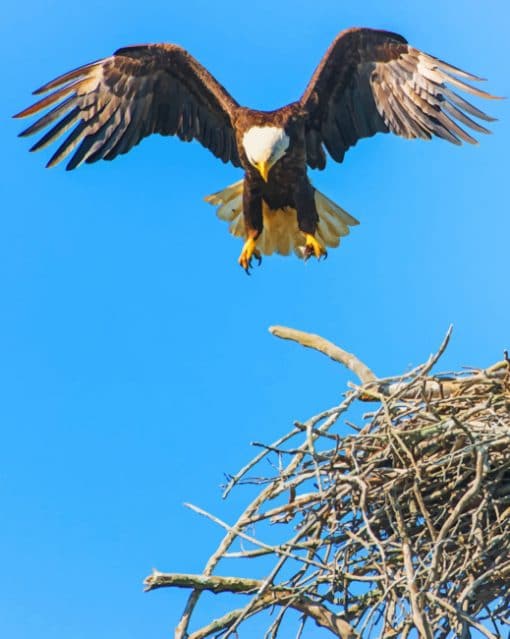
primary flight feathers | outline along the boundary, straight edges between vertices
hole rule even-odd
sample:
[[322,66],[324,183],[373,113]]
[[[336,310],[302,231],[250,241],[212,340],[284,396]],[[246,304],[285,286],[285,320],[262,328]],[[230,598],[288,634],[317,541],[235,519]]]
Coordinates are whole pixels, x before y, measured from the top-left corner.
[[239,162],[230,115],[238,105],[216,80],[191,56],[182,48],[169,44],[123,47],[112,56],[81,67],[59,77],[36,90],[35,94],[54,92],[14,117],[23,117],[37,113],[57,103],[46,115],[20,134],[26,136],[37,132],[58,120],[57,124],[41,138],[31,150],[43,148],[77,124],[75,128],[49,161],[48,166],[53,166],[78,147],[67,168],[71,169],[86,161],[91,162],[101,159],[113,159],[116,155],[126,152],[149,134],[177,135],[184,141],[197,139],[223,161],[232,161],[239,167]]
[[110,160],[129,150],[149,134],[176,135],[184,141],[197,140],[223,161],[245,168],[242,210],[246,242],[239,262],[248,269],[252,256],[259,257],[257,242],[263,230],[263,211],[293,211],[301,234],[301,246],[292,241],[290,248],[306,256],[324,254],[325,248],[315,236],[319,220],[316,193],[306,176],[306,166],[322,169],[326,166],[326,150],[334,160],[341,162],[346,151],[360,139],[382,132],[392,132],[403,137],[428,139],[437,136],[456,144],[476,141],[469,132],[489,133],[477,120],[488,122],[494,120],[455,92],[460,91],[482,98],[494,97],[470,84],[482,79],[409,46],[403,37],[393,33],[355,27],[339,34],[324,56],[300,100],[269,113],[241,107],[220,83],[185,50],[174,44],[156,44],[127,47],[117,50],[114,55],[71,71],[42,86],[35,94],[51,93],[14,117],[25,117],[51,109],[19,135],[28,136],[51,127],[30,150],[38,150],[69,133],[47,164],[53,166],[71,154],[67,169],[102,159]]

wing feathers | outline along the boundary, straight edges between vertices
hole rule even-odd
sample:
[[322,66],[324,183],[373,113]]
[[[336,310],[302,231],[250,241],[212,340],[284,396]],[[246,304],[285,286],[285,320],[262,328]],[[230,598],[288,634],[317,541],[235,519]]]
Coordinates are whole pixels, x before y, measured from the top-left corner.
[[71,132],[64,141],[58,148],[47,164],[47,168],[50,168],[56,165],[74,149],[80,142],[81,136],[87,125],[84,121],[81,121]]
[[64,100],[64,101],[52,109],[44,116],[40,118],[34,123],[19,134],[20,137],[25,137],[36,133],[50,125],[57,119],[65,114],[69,109],[75,105],[75,96],[73,95]]
[[457,76],[462,77],[467,80],[475,82],[478,81],[483,81],[486,79],[465,71],[444,61],[429,54],[426,54],[415,49],[413,50],[418,53],[431,65],[439,68],[446,72]]
[[[466,92],[482,98],[491,99],[496,99],[496,97],[461,80],[450,73],[443,71],[435,64],[435,60],[429,56],[415,49],[411,49],[417,59],[416,72],[432,82],[438,87],[443,87],[446,82]],[[481,81],[482,79],[465,73],[464,75],[473,81]]]
[[64,117],[37,142],[30,149],[31,152],[39,150],[44,148],[55,140],[58,136],[62,135],[72,127],[78,120],[80,116],[80,111],[78,107],[76,107]]
[[83,66],[62,75],[42,86],[35,93],[39,94],[51,91],[48,95],[14,117],[24,117],[48,111],[19,135],[25,136],[38,133],[56,121],[55,125],[31,149],[36,150],[43,148],[72,127],[76,126],[49,161],[48,166],[53,166],[75,151],[66,168],[71,169],[85,162],[93,162],[100,159],[111,159],[126,152],[150,134],[175,135],[186,141],[196,139],[225,162],[229,161],[240,166],[232,120],[233,115],[238,105],[226,91],[199,63],[179,46],[164,45],[145,45],[120,49],[112,56]]
[[486,114],[463,98],[446,87],[442,89],[442,93],[444,97],[454,104],[468,113],[479,119],[483,120],[487,122],[493,122],[497,119]]
[[69,84],[40,100],[31,106],[13,116],[16,118],[23,118],[38,113],[51,106],[79,87],[82,81],[80,80]]
[[476,122],[470,118],[454,105],[446,100],[442,104],[442,108],[455,118],[460,121],[467,126],[476,131],[485,134],[489,134],[492,132]]
[[[425,93],[423,98],[420,92],[412,92],[404,86],[404,90],[398,93],[396,100],[401,100],[403,106],[402,111],[402,117],[407,119],[411,125],[417,125],[424,131],[425,135],[412,135],[407,137],[421,137],[429,140],[433,134],[447,140],[454,144],[460,144],[460,140],[456,136],[446,125],[446,121],[439,107],[432,101],[428,101],[429,94]],[[397,92],[392,86],[388,90]],[[413,131],[417,132],[416,127]]]
[[310,129],[307,133],[307,160],[310,166],[323,168],[325,162],[318,162],[319,150],[323,143],[334,160],[341,161],[347,149],[355,144],[359,139],[373,135],[378,131],[395,133],[403,137],[429,139],[435,135],[457,145],[466,142],[472,144],[477,142],[461,125],[479,133],[490,133],[487,129],[468,116],[488,122],[495,120],[464,99],[456,90],[485,99],[497,99],[490,94],[468,83],[481,81],[481,78],[409,46],[402,37],[388,32],[365,29],[350,29],[337,37],[321,62],[301,99],[302,106],[309,114]]
[[101,152],[101,157],[105,158],[106,152],[105,147],[115,144],[122,132],[123,123],[121,114],[119,109],[116,109],[100,127],[96,132],[87,135],[76,140],[76,143],[66,151],[64,158],[79,144],[79,147],[70,160],[66,167],[67,170],[71,170],[77,167],[87,160],[97,150]]
[[90,77],[91,73],[95,68],[100,67],[104,60],[99,60],[79,67],[71,71],[61,75],[37,89],[32,93],[35,95],[42,94],[61,86],[77,78]]
[[[86,136],[90,137],[96,133],[98,129],[104,126],[104,121],[109,122],[111,114],[117,111],[115,102],[110,101],[88,119],[81,119],[76,127],[63,142],[54,154],[48,163],[46,167],[51,168],[56,165],[70,154]],[[76,164],[73,157],[66,168],[70,168]]]

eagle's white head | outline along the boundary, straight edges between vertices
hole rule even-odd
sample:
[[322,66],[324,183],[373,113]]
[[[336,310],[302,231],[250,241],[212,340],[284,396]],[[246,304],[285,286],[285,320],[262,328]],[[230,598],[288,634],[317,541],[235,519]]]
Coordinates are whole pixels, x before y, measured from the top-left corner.
[[244,135],[242,141],[245,152],[249,161],[259,172],[263,179],[267,182],[269,172],[271,168],[286,152],[290,143],[290,138],[285,132],[283,128],[271,126],[252,126]]

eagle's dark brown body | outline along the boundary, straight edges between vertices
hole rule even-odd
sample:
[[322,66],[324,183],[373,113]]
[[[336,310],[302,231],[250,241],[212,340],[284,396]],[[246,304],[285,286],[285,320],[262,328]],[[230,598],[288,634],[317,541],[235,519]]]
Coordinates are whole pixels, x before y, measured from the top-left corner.
[[[296,210],[299,228],[305,233],[314,234],[317,226],[318,216],[314,200],[314,189],[307,175],[305,136],[306,117],[299,103],[295,102],[275,111],[257,111],[240,107],[235,118],[236,128],[236,139],[240,162],[245,171],[244,186],[243,208],[247,232],[252,231],[256,238],[263,230],[262,210],[263,201],[273,210],[291,208]],[[243,149],[242,138],[249,129],[255,126],[263,127],[269,120],[272,126],[283,128],[290,139],[290,145],[285,154],[270,170],[267,181],[263,180],[256,168],[251,165]]]
[[[306,176],[305,119],[304,115],[299,108],[299,103],[293,103],[275,111],[257,111],[249,109],[240,108],[235,120],[236,126],[236,141],[238,145],[240,162],[245,172],[245,178],[259,184],[265,199],[272,208],[281,208],[285,206],[294,206],[293,198],[295,181]],[[244,134],[253,126],[263,127],[269,120],[272,126],[283,128],[290,137],[290,145],[285,155],[272,168],[269,174],[267,183],[262,179],[257,169],[250,164],[243,149],[242,139]]]
[[357,141],[380,132],[392,132],[403,137],[429,139],[435,135],[456,144],[475,141],[461,125],[482,133],[488,131],[475,120],[493,120],[452,90],[451,86],[484,98],[494,97],[465,82],[481,79],[411,47],[401,35],[364,28],[354,28],[340,33],[330,46],[299,100],[270,113],[241,107],[219,82],[183,48],[169,43],[121,48],[112,56],[67,73],[35,91],[50,94],[16,116],[23,117],[50,109],[20,135],[30,135],[52,126],[31,149],[43,148],[71,128],[71,131],[50,160],[49,167],[71,154],[67,169],[102,159],[111,159],[126,152],[149,134],[176,135],[184,141],[196,139],[217,157],[245,169],[245,180],[207,198],[219,207],[218,216],[231,222],[231,231],[246,240],[239,262],[248,270],[252,257],[276,251],[283,253],[302,248],[301,255],[324,255],[326,246],[335,246],[356,220],[312,187],[306,169],[326,167],[326,151],[338,163]]

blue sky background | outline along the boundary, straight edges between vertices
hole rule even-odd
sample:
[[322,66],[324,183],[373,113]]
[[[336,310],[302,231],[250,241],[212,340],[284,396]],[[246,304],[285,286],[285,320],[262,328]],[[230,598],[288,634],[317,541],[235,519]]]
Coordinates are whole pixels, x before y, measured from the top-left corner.
[[238,170],[221,164],[199,145],[155,136],[112,163],[103,162],[71,172],[42,169],[51,153],[29,154],[27,141],[15,138],[23,124],[9,117],[31,102],[30,91],[62,72],[134,43],[173,41],[185,46],[245,105],[273,109],[298,97],[336,32],[351,25],[387,28],[404,34],[412,44],[490,80],[486,88],[499,95],[510,95],[508,76],[510,8],[505,0],[317,2],[169,2],[28,0],[17,4],[11,0],[0,7],[2,71],[0,186],[0,421],[3,425],[0,452],[0,635],[12,639],[123,639],[170,636],[184,601],[184,593],[161,591],[143,596],[140,583],[153,566],[165,571],[199,571],[222,533],[181,506],[188,500],[232,521],[247,497],[240,488],[226,503],[219,499],[224,472],[234,472],[253,455],[250,440],[272,442],[293,423],[338,402],[349,376],[326,358],[271,337],[266,327],[278,323],[320,333],[359,355],[380,375],[395,374],[424,360],[437,347],[450,323],[456,328],[441,368],[491,364],[509,347],[508,243],[510,235],[508,208],[510,120],[507,101],[481,105],[499,120],[477,148],[405,141],[382,135],[357,145],[339,166],[330,161],[327,172],[312,175],[317,186],[363,222],[324,263],[272,256],[248,279],[236,263],[241,246],[202,198],[242,177]]

